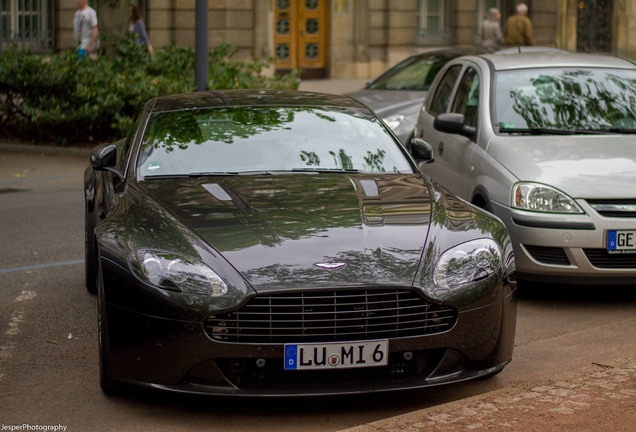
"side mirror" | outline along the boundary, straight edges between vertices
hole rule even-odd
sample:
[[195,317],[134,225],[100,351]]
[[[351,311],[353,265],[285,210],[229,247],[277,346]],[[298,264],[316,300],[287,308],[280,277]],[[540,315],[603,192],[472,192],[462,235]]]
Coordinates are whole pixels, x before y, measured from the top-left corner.
[[120,181],[124,181],[124,174],[115,166],[116,162],[117,146],[114,144],[100,144],[94,148],[90,156],[90,163],[94,170],[99,171],[108,171],[114,173]]
[[435,119],[433,125],[435,129],[441,132],[461,135],[473,140],[476,138],[476,128],[468,126],[464,124],[465,118],[464,114],[454,113],[444,113],[438,115]]
[[429,143],[419,138],[413,137],[410,144],[411,153],[414,159],[419,163],[430,163],[434,161],[433,150]]

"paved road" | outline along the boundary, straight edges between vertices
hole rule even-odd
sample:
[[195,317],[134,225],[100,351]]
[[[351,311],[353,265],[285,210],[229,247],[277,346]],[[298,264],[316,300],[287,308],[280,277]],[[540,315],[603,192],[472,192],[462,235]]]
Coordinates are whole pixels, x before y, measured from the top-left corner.
[[83,268],[83,219],[82,174],[87,158],[4,152],[0,145],[0,425],[64,425],[71,431],[181,431],[200,430],[237,431],[335,431],[485,393],[518,385],[598,363],[602,364],[636,354],[636,297],[634,288],[530,287],[520,299],[517,337],[513,363],[494,379],[432,389],[372,396],[311,399],[261,400],[188,397],[141,392],[110,398],[101,393],[98,383],[96,332],[96,298],[85,292]]

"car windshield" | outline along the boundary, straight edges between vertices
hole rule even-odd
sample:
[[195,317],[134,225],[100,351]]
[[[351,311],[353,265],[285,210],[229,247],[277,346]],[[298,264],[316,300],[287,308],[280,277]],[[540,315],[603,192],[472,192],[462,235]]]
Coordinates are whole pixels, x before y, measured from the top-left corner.
[[152,116],[146,128],[138,164],[138,174],[143,177],[155,176],[233,174],[281,171],[297,172],[310,171],[341,172],[358,171],[376,173],[413,173],[412,166],[392,136],[382,124],[367,110],[350,108],[284,107],[224,107],[211,109],[167,112],[159,113]]
[[428,91],[438,71],[449,61],[456,56],[437,54],[432,54],[408,58],[395,66],[377,79],[368,85],[366,89],[379,90],[399,90]]
[[496,73],[494,95],[494,123],[501,133],[531,133],[535,131],[556,132],[594,132],[609,130],[636,130],[636,70],[601,68],[546,68],[544,69],[514,70]]

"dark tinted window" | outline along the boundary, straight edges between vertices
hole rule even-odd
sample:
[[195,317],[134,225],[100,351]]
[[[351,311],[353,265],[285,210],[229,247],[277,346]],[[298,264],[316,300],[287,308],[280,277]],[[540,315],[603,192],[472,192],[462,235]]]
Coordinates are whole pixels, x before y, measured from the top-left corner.
[[130,131],[128,136],[125,139],[117,154],[117,164],[119,168],[124,172],[130,157],[130,152],[131,152],[141,117],[142,116],[138,117]]
[[366,87],[369,89],[380,90],[399,90],[428,91],[436,75],[439,71],[447,62],[456,57],[456,55],[431,54],[408,58],[395,66]]
[[458,88],[452,110],[452,112],[457,113],[464,114],[465,118],[464,122],[466,125],[476,127],[478,118],[479,96],[479,76],[474,68],[468,68],[464,74]]
[[461,70],[461,65],[454,65],[447,70],[444,75],[438,86],[430,107],[429,112],[434,115],[441,113],[447,112],[452,90]]

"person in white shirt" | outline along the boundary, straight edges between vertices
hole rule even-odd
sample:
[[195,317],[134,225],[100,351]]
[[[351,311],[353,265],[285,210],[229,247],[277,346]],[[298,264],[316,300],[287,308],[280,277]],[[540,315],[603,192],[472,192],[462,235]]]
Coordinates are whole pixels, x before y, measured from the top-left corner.
[[74,41],[78,54],[83,57],[94,52],[98,45],[99,41],[98,37],[99,33],[98,28],[98,24],[96,11],[88,5],[88,0],[76,0],[76,2],[78,9],[75,13],[73,21],[74,29]]

